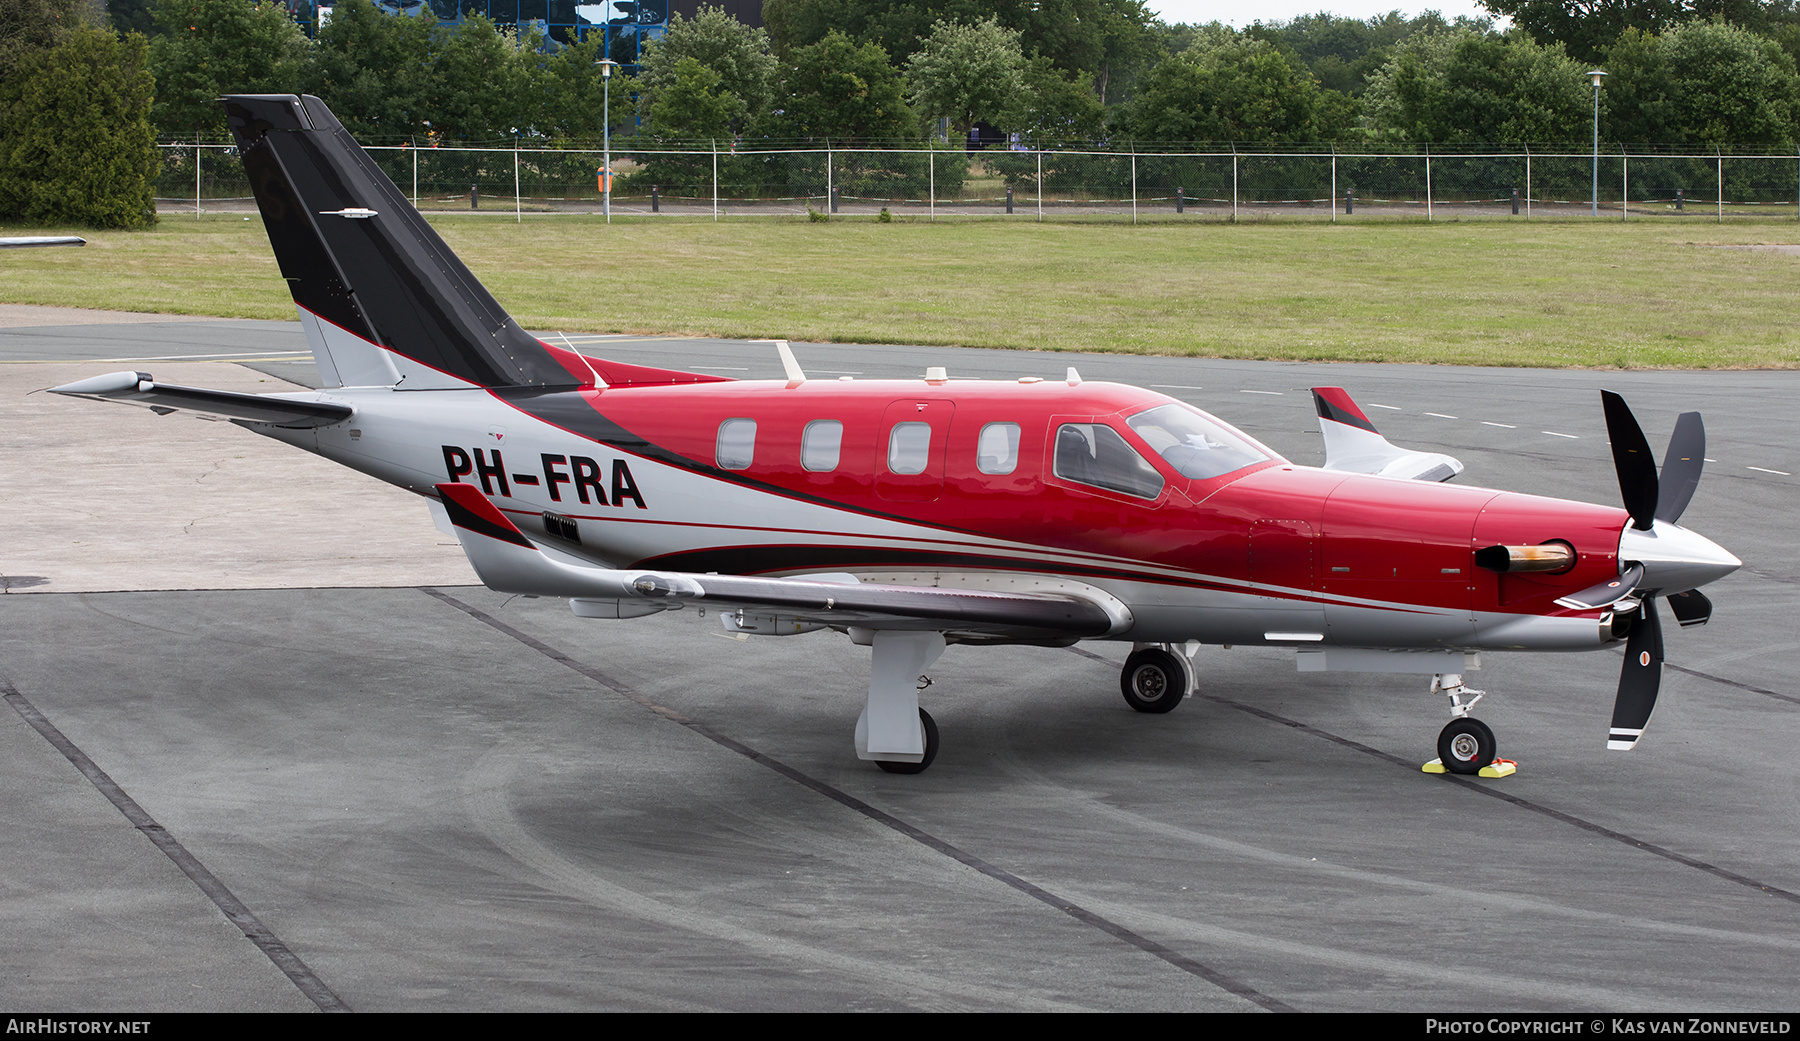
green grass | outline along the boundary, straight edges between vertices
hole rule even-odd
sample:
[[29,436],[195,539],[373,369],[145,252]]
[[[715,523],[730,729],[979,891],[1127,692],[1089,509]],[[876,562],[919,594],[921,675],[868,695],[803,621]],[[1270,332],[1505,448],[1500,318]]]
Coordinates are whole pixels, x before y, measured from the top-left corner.
[[[1284,222],[1146,224],[903,219],[887,226],[854,217],[821,224],[778,218],[702,222],[529,215],[522,225],[494,216],[432,215],[433,224],[526,327],[569,331],[658,333],[1282,359],[1608,367],[1800,367],[1793,298],[1800,256],[1712,248],[1716,244],[1800,242],[1800,226],[1791,220],[1739,220],[1723,225],[1688,220],[1388,223]],[[0,301],[259,318],[289,318],[292,308],[258,220],[210,214],[200,221],[172,216],[147,233],[87,233],[87,248],[0,251]]]

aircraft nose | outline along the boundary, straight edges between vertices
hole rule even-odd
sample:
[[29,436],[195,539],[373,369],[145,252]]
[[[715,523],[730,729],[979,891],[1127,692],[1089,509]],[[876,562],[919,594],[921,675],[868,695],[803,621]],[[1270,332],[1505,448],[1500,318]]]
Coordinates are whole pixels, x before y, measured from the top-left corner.
[[1738,558],[1707,538],[1671,522],[1656,520],[1650,530],[1644,531],[1628,525],[1622,533],[1619,552],[1621,561],[1635,561],[1644,565],[1645,573],[1640,588],[1665,596],[1697,588],[1726,576],[1743,565]]

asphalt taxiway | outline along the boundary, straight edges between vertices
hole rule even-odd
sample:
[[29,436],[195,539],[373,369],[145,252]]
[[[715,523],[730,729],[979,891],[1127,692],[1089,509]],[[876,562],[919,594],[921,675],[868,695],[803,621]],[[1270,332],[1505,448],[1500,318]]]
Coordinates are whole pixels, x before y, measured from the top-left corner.
[[[950,649],[923,697],[944,733],[938,762],[919,777],[889,776],[854,758],[850,736],[866,684],[867,652],[830,633],[737,642],[693,611],[617,623],[575,619],[564,604],[481,590],[416,499],[227,425],[28,392],[69,378],[132,367],[172,381],[257,390],[311,377],[297,325],[274,322],[111,324],[65,316],[0,330],[0,576],[0,828],[0,1007],[9,1010],[483,1009],[1754,1010],[1791,1009],[1800,960],[1800,683],[1794,682],[1800,453],[1792,434],[1798,373],[1634,373],[1238,362],[922,348],[794,345],[813,377],[916,376],[935,364],[957,377],[1114,379],[1154,387],[1210,410],[1304,464],[1323,458],[1307,387],[1345,385],[1393,441],[1457,454],[1467,483],[1612,503],[1618,495],[1596,391],[1622,391],[1659,450],[1680,410],[1705,413],[1711,461],[1684,522],[1742,557],[1745,569],[1708,590],[1718,610],[1703,629],[1667,628],[1669,668],[1650,732],[1633,753],[1604,751],[1619,654],[1486,654],[1480,711],[1521,773],[1493,782],[1421,774],[1447,710],[1418,677],[1295,673],[1290,651],[1203,648],[1201,693],[1167,716],[1138,715],[1120,700],[1116,672],[1128,647]],[[571,336],[594,355],[756,378],[782,373],[767,343]]]

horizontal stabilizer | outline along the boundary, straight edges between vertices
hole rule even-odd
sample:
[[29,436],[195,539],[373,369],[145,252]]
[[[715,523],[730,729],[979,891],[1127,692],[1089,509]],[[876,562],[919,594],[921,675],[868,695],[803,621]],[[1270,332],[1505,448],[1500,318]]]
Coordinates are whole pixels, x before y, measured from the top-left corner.
[[1463,463],[1448,455],[1406,450],[1394,445],[1378,433],[1370,420],[1341,387],[1316,387],[1312,390],[1328,457],[1323,468],[1328,470],[1440,482],[1448,480],[1464,471]]
[[777,608],[796,622],[843,627],[932,630],[1023,640],[1109,635],[1121,625],[1102,605],[1076,595],[1032,594],[864,584],[846,585],[830,581],[615,569],[570,564],[544,553],[474,485],[444,482],[436,487],[456,534],[482,583],[499,592],[593,600],[634,600],[677,607],[686,602],[727,607]]
[[146,406],[162,414],[179,410],[187,410],[239,420],[289,427],[316,427],[344,421],[355,412],[350,406],[313,400],[303,400],[274,395],[258,395],[156,383],[147,372],[124,371],[90,378],[50,389],[50,393],[101,400],[122,401]]

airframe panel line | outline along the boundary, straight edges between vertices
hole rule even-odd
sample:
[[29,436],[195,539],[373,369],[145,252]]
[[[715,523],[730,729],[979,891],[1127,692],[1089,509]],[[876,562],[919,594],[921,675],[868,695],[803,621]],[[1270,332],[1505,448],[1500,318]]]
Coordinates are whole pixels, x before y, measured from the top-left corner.
[[351,1012],[350,1008],[242,902],[227,887],[37,709],[6,679],[0,676],[0,693],[25,721],[71,762],[124,817],[191,879],[208,899],[319,1009],[326,1012]]
[[475,607],[436,589],[418,586],[421,591],[647,709],[680,724],[720,746],[745,757],[892,830],[1001,883],[1182,970],[1272,1012],[1297,1012],[1293,1007],[1113,921],[1058,896],[825,783],[710,728],[704,724],[654,702],[628,686],[514,628]]
[[[1800,905],[1800,895],[1642,840],[1561,811],[1530,801],[1462,776],[1446,773],[1441,779],[1457,784],[1470,791],[1491,797],[1682,865],[1694,868],[1732,882]],[[1412,770],[1418,767],[1404,758],[1279,715],[1258,707],[1212,695],[1195,695],[1206,699],[1312,735]],[[1074,653],[1115,668],[1120,664],[1077,647],[1070,647]],[[1777,697],[1784,696],[1754,688],[1745,688]],[[1717,678],[1698,673],[1691,674],[1709,679]],[[1743,685],[1721,680],[1733,686]]]

